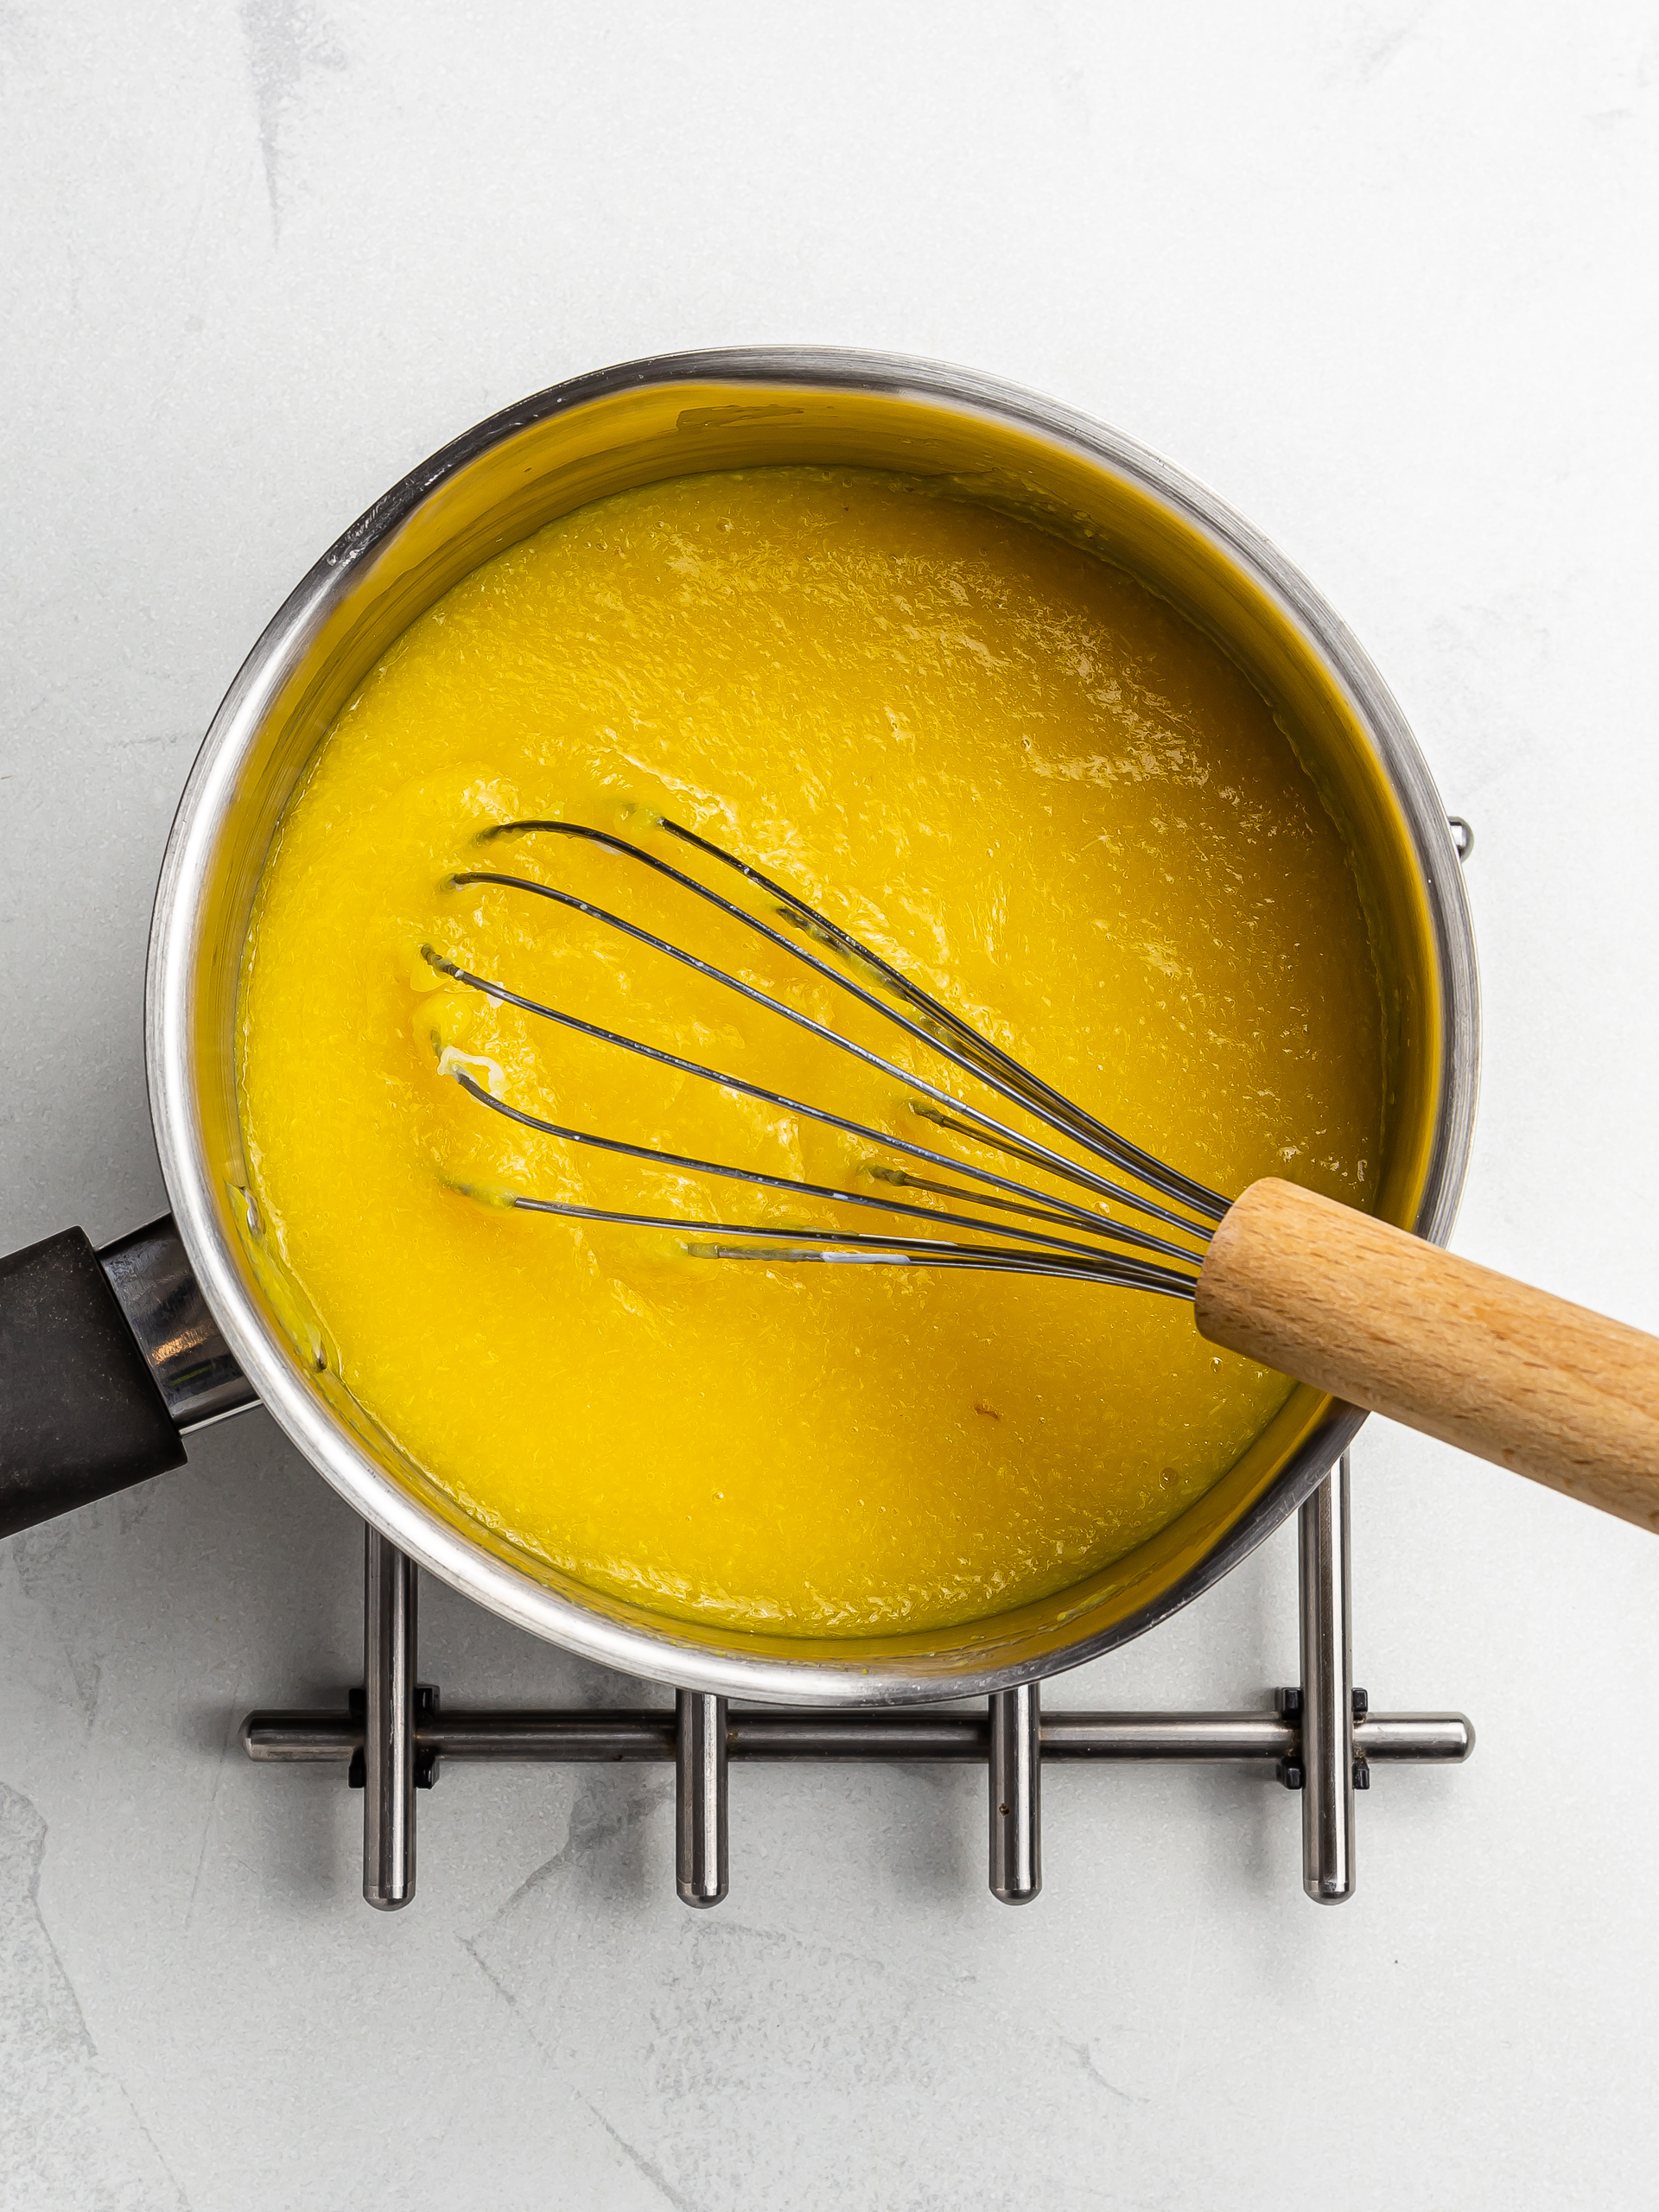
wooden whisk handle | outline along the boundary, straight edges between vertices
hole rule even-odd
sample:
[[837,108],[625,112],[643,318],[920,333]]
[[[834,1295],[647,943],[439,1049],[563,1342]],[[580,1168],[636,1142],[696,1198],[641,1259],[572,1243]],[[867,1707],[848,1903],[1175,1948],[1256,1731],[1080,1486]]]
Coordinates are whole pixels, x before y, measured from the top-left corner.
[[1659,1339],[1446,1252],[1390,1225],[1278,1179],[1254,1184],[1224,1217],[1203,1267],[1195,1299],[1198,1329],[1210,1341],[1649,1529],[1659,1530]]

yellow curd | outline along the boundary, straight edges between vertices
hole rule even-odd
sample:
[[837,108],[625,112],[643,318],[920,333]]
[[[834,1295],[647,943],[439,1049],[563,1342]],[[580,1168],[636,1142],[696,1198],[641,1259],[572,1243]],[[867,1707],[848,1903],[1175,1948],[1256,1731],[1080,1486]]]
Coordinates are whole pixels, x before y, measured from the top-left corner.
[[525,817],[590,823],[683,866],[661,816],[731,848],[823,910],[1102,1120],[1226,1194],[1270,1172],[1363,1206],[1375,1191],[1384,1095],[1380,993],[1349,853],[1267,704],[1225,655],[1137,581],[1052,534],[912,480],[845,468],[774,467],[652,485],[572,513],[470,575],[399,639],[338,719],[289,808],[264,874],[244,962],[238,1077],[245,1147],[265,1243],[355,1398],[467,1512],[585,1582],[682,1617],[822,1637],[928,1628],[995,1612],[1074,1582],[1149,1535],[1218,1478],[1270,1420],[1289,1386],[1199,1340],[1186,1306],[1135,1291],[1000,1276],[695,1259],[683,1236],[512,1211],[505,1193],[694,1219],[905,1231],[904,1223],[595,1153],[524,1128],[465,1095],[456,1069],[524,1112],[658,1148],[878,1192],[872,1146],[599,1045],[439,976],[422,947],[522,995],[914,1141],[940,1142],[900,1082],[870,1072],[616,933],[524,892],[448,881],[480,868],[562,887],[722,963],[989,1109],[995,1102],[639,864],[556,836],[479,834]]

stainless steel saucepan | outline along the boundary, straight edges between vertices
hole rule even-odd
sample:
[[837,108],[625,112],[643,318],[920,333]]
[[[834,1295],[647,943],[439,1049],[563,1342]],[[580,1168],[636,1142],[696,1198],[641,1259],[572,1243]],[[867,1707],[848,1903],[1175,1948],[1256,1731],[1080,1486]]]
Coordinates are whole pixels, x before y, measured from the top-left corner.
[[840,350],[741,350],[649,359],[569,381],[493,416],[417,467],[356,522],[301,582],[252,650],[208,728],[163,858],[149,949],[145,1057],[170,1217],[97,1255],[77,1230],[0,1261],[0,1534],[178,1465],[181,1434],[258,1401],[356,1510],[424,1567],[524,1628],[625,1672],[736,1696],[859,1706],[984,1694],[1072,1665],[1139,1634],[1215,1581],[1300,1505],[1359,1427],[1363,1414],[1301,1387],[1233,1468],[1171,1525],[1120,1560],[1055,1596],[953,1630],[844,1640],[740,1633],[688,1624],[586,1588],[466,1515],[365,1414],[324,1360],[288,1330],[272,1300],[240,1152],[232,1049],[239,958],[256,883],[283,808],[331,721],[392,639],[467,571],[567,512],[617,490],[689,474],[773,463],[858,464],[946,477],[983,499],[1030,513],[1141,575],[1222,644],[1266,696],[1351,843],[1384,976],[1390,1080],[1379,1212],[1438,1243],[1449,1233],[1465,1173],[1476,1090],[1478,1011],[1471,934],[1446,812],[1397,706],[1356,641],[1294,568],[1212,494],[1128,439],[1047,401],[964,370]]

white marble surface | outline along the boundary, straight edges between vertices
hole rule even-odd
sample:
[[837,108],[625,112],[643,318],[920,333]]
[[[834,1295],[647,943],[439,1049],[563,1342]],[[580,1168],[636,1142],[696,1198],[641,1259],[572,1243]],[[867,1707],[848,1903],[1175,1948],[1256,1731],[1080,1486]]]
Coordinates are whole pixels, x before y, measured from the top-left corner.
[[[1487,991],[1486,1087],[1461,1248],[1656,1327],[1654,970],[1659,921],[1654,684],[1656,37],[1650,8],[1624,4],[951,4],[548,5],[548,0],[10,0],[0,10],[5,646],[0,679],[3,1245],[77,1221],[105,1239],[159,1209],[138,1046],[143,933],[168,817],[199,734],[248,642],[316,551],[412,461],[486,410],[587,365],[696,343],[823,339],[956,358],[1050,391],[1170,453],[1262,524],[1346,613],[1401,694],[1452,805],[1478,825],[1471,880]],[[358,1804],[334,1780],[250,1767],[233,1735],[251,1704],[317,1700],[355,1675],[359,1546],[352,1517],[257,1414],[200,1440],[186,1471],[0,1547],[0,2193],[10,2212],[514,2208],[1147,2207],[1554,2208],[1650,2202],[1659,2001],[1659,1770],[1648,1744],[1659,1673],[1659,1545],[1379,1423],[1357,1455],[1358,1674],[1384,1705],[1466,1707],[1481,1744],[1462,1772],[1388,1771],[1361,1805],[1360,1895],[1324,1913],[1300,1894],[1294,1800],[1243,1773],[1062,1771],[1049,1781],[1046,1895],[1016,1915],[984,1891],[982,1786],[967,1772],[740,1770],[729,1904],[698,1917],[673,1898],[667,1777],[656,1770],[454,1771],[422,1806],[421,1896],[391,1919],[356,1901]],[[1284,1535],[1166,1632],[1057,1688],[1056,1702],[1205,1704],[1256,1697],[1294,1667],[1291,1542]],[[429,1587],[423,1669],[468,1700],[606,1696],[592,1673]]]

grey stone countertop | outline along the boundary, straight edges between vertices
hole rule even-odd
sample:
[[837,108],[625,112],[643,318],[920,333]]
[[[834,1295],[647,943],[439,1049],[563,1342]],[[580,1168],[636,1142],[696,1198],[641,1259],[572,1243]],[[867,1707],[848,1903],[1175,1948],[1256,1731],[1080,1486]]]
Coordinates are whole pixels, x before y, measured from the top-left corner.
[[[1448,802],[1479,834],[1469,874],[1486,988],[1484,1095],[1459,1249],[1649,1328],[1659,1326],[1655,1121],[1659,785],[1654,664],[1659,44],[1645,7],[1084,4],[531,4],[531,0],[10,0],[0,11],[0,361],[6,401],[0,794],[6,1081],[0,1099],[0,1249],[76,1222],[106,1240],[161,1210],[138,1035],[143,938],[156,867],[194,744],[245,648],[315,553],[410,464],[493,407],[589,365],[688,345],[818,339],[954,358],[1050,391],[1170,454],[1262,525],[1350,620],[1402,699]],[[0,1545],[0,2195],[10,2212],[458,2212],[1135,2207],[1517,2212],[1651,2202],[1659,1999],[1659,1766],[1645,1751],[1659,1675],[1659,1544],[1380,1422],[1356,1451],[1357,1675],[1382,1706],[1467,1710],[1481,1739],[1465,1769],[1388,1770],[1361,1803],[1359,1894],[1320,1912],[1300,1891],[1296,1802],[1256,1771],[1074,1768],[1049,1777],[1045,1896],[1013,1914],[984,1888],[982,1777],[950,1768],[737,1770],[730,1902],[697,1916],[673,1896],[671,1778],[659,1768],[459,1770],[422,1801],[421,1895],[405,1914],[376,1916],[358,1901],[358,1801],[331,1771],[256,1770],[234,1732],[251,1706],[324,1701],[358,1673],[359,1534],[342,1504],[257,1412],[200,1439],[186,1471]],[[1053,1702],[1116,1707],[1252,1703],[1294,1673],[1294,1541],[1287,1530],[1162,1632],[1055,1687]],[[601,1700],[627,1691],[429,1584],[422,1669],[467,1702]]]

